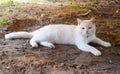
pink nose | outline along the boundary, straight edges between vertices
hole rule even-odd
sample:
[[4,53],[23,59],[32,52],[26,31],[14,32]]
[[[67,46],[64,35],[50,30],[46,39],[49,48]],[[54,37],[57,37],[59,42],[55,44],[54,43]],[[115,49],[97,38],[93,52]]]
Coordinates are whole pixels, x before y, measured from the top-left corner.
[[88,30],[87,32],[86,30],[86,34],[89,34]]

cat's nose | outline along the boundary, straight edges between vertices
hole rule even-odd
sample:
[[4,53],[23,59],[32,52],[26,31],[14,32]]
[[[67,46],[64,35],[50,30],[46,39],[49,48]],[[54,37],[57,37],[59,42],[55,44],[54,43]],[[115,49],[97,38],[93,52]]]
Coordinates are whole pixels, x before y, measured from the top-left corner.
[[89,34],[89,31],[86,31],[86,34]]

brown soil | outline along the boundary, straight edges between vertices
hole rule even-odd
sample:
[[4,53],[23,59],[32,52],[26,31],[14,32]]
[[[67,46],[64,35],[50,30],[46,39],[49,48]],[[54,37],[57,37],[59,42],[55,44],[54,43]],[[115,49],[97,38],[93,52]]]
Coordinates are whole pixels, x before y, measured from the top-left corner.
[[[0,74],[120,74],[120,22],[120,4],[119,2],[115,2],[111,1],[113,2],[103,2],[106,4],[100,3],[96,3],[89,7],[82,7],[74,6],[76,7],[63,6],[63,5],[55,7],[54,6],[50,6],[33,4],[29,4],[11,5],[5,5],[0,7],[0,16],[4,13],[5,9],[9,9],[5,15],[7,22],[5,26],[1,27],[0,28]],[[9,32],[18,31],[29,31],[27,32],[33,31],[45,25],[59,23],[71,24],[75,24],[76,26],[76,18],[86,19],[90,19],[92,17],[96,17],[97,35],[99,37],[104,40],[108,41],[112,43],[112,47],[108,48],[103,47],[95,44],[90,44],[100,50],[102,52],[102,56],[96,57],[89,53],[84,52],[80,51],[77,47],[69,45],[56,45],[56,49],[51,49],[44,47],[40,46],[39,48],[31,48],[31,47],[28,43],[28,39],[26,39],[4,40],[4,34]]]

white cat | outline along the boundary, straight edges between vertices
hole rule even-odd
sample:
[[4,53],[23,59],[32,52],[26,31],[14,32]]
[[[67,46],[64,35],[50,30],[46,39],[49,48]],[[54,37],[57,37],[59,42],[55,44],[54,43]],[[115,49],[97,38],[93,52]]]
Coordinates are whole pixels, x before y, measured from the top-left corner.
[[38,43],[39,44],[43,46],[51,48],[55,48],[55,45],[52,43],[59,44],[68,44],[75,45],[81,50],[86,52],[90,52],[96,56],[102,55],[101,54],[101,52],[95,48],[87,44],[91,42],[97,43],[105,47],[109,47],[112,45],[108,42],[106,42],[102,40],[97,37],[96,36],[95,34],[96,30],[95,23],[94,25],[95,18],[91,18],[90,20],[83,20],[77,19],[78,24],[77,26],[73,25],[58,24],[54,25],[48,25],[41,28],[33,32],[27,33],[29,32],[15,32],[8,34],[5,35],[5,39],[22,38],[31,38],[30,41],[30,45],[33,47],[38,47]]

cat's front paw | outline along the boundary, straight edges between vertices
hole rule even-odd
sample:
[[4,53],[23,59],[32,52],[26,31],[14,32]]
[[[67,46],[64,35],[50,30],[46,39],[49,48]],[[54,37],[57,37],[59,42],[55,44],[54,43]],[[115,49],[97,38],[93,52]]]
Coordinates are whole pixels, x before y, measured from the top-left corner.
[[99,50],[95,50],[91,52],[92,54],[96,56],[100,56],[102,54]]
[[105,47],[111,47],[111,44],[108,42],[104,42],[103,45]]
[[49,46],[51,49],[55,49],[55,45],[51,44]]

